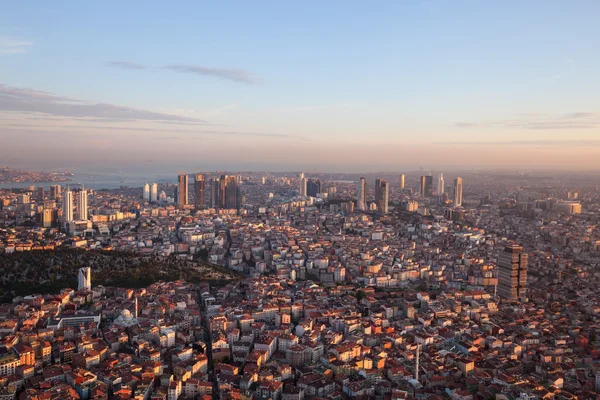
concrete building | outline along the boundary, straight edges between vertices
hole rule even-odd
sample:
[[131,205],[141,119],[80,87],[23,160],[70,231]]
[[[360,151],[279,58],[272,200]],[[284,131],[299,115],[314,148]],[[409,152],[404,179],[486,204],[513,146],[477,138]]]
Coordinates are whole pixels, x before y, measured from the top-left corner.
[[498,260],[498,282],[497,295],[506,299],[515,300],[525,298],[526,294],[527,280],[528,254],[523,252],[523,247],[513,243],[512,245],[506,246],[504,250],[499,253]]
[[79,269],[78,274],[78,290],[91,290],[91,268],[89,267],[84,267]]
[[459,208],[462,204],[463,194],[463,182],[461,177],[457,177],[454,181],[454,205]]

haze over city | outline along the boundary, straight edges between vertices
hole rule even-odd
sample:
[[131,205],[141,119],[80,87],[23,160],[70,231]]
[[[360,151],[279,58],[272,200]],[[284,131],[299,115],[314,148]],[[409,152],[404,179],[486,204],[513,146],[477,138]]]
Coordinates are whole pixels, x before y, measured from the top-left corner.
[[600,81],[596,76],[600,63],[597,23],[600,7],[597,1],[492,2],[426,1],[373,3],[340,1],[318,2],[238,2],[234,3],[180,2],[166,7],[164,2],[8,2],[0,14],[0,130],[2,163],[16,168],[160,171],[171,173],[178,170],[363,171],[395,171],[424,168],[598,170],[600,116]]

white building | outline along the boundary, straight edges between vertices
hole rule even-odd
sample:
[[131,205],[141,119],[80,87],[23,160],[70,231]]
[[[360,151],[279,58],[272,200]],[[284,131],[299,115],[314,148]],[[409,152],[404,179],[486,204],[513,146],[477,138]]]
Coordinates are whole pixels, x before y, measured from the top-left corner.
[[83,188],[82,188],[78,196],[78,219],[81,220],[87,220],[88,218],[88,191]]
[[66,224],[74,219],[73,206],[73,195],[70,189],[68,188],[63,194],[63,206],[62,204],[63,210],[62,218],[63,220],[63,225],[68,225]]
[[152,183],[152,184],[150,187],[150,201],[155,202],[158,200],[158,187],[157,183]]
[[78,278],[78,290],[91,290],[91,268],[89,267],[84,267],[79,269]]
[[150,200],[150,187],[148,183],[145,183],[144,187],[143,188],[143,200],[148,201]]
[[363,177],[361,177],[358,183],[357,198],[357,209],[363,211],[367,210],[366,209],[366,179]]

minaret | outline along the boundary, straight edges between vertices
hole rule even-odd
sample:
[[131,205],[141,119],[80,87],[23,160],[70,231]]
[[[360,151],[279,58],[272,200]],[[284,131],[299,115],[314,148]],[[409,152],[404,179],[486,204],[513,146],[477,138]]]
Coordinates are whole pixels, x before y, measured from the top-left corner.
[[134,317],[137,319],[138,317],[138,299],[136,296],[134,301],[135,303]]

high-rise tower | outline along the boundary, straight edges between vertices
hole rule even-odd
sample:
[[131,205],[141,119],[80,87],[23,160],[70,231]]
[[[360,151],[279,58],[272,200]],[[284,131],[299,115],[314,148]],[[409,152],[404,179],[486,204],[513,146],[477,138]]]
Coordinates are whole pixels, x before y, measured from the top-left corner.
[[400,176],[400,189],[404,189],[405,187],[405,176],[406,175],[402,174]]
[[78,220],[87,220],[88,218],[88,194],[87,190],[82,187],[78,194],[77,212]]
[[444,194],[445,181],[444,180],[443,173],[440,173],[438,178],[437,189],[437,195],[440,196]]
[[50,198],[54,200],[58,200],[61,196],[61,186],[59,185],[51,185],[50,188]]
[[389,190],[389,185],[386,180],[381,180],[378,187],[377,188],[379,192],[379,201],[377,204],[378,210],[380,213],[387,214],[388,212]]
[[62,195],[62,213],[63,225],[67,226],[68,222],[73,221],[73,194],[69,187]]
[[366,181],[365,177],[361,177],[358,183],[357,198],[357,209],[363,211],[367,210],[366,209]]
[[158,200],[158,187],[157,183],[152,183],[150,187],[150,201],[155,202]]
[[498,296],[508,299],[513,300],[525,298],[526,294],[528,261],[528,254],[523,252],[523,247],[517,244],[512,244],[507,246],[500,253],[498,257],[498,285],[497,292]]
[[195,202],[196,207],[204,207],[205,203],[205,189],[206,183],[204,174],[195,174],[194,188]]
[[178,177],[178,187],[177,200],[179,206],[186,206],[189,202],[189,182],[187,174],[180,174]]
[[310,197],[317,197],[318,194],[321,193],[321,183],[319,179],[313,180],[315,179],[308,179],[307,184],[306,195]]
[[143,189],[143,200],[145,201],[149,201],[150,199],[150,187],[148,183],[145,183]]
[[303,176],[300,180],[300,190],[299,188],[300,196],[302,197],[306,197],[307,195],[307,179],[304,177]]
[[421,176],[421,185],[420,192],[422,197],[431,197],[433,193],[433,178],[430,174],[426,176]]
[[463,194],[463,185],[462,178],[458,177],[454,180],[454,206],[459,208],[462,204]]

